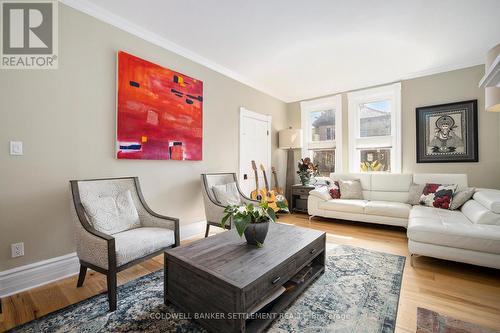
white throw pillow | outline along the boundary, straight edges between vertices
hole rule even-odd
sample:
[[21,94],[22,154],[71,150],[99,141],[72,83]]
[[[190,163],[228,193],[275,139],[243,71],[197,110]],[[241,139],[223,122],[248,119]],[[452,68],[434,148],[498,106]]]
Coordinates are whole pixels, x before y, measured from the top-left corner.
[[240,196],[235,182],[221,185],[216,185],[212,187],[212,190],[216,199],[220,204],[224,206],[241,204]]
[[82,204],[94,228],[98,231],[108,234],[115,234],[127,230],[135,228],[140,226],[140,222],[137,210],[134,204],[132,197],[131,192],[128,190],[117,195],[116,198],[110,197],[97,197],[90,201],[83,201]]
[[363,199],[363,196],[361,183],[359,179],[355,179],[353,180],[339,180],[340,192],[340,198],[343,199]]

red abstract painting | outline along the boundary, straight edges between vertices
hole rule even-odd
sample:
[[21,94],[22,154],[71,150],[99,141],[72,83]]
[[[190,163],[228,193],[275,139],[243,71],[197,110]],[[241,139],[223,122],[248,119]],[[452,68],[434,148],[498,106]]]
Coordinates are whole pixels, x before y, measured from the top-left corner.
[[181,160],[202,160],[202,124],[203,82],[144,60],[121,51],[118,54],[117,133],[117,159]]

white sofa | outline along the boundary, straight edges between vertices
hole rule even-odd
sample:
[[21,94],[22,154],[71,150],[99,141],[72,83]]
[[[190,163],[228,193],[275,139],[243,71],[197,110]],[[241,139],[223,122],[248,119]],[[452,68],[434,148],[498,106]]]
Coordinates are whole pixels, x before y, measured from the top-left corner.
[[458,190],[468,187],[467,174],[390,174],[363,173],[357,174],[339,174],[331,173],[331,181],[342,179],[360,179],[363,192],[363,200],[347,199],[331,199],[327,187],[320,187],[310,192],[308,200],[308,214],[314,216],[406,227],[410,254],[428,256],[500,269],[500,190],[478,189],[471,200],[467,202],[458,210],[454,211],[422,206],[413,206],[407,203],[411,184],[439,183],[444,184],[458,184]]

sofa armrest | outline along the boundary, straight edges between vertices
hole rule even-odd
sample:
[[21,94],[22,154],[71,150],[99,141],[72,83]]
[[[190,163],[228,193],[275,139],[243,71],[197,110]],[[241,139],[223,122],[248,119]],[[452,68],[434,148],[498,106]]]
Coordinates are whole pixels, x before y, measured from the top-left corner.
[[309,195],[312,196],[316,197],[325,201],[327,201],[331,199],[330,193],[329,192],[329,188],[325,186],[321,186],[323,187],[319,187],[309,192]]
[[477,191],[474,194],[472,198],[486,208],[495,213],[500,214],[500,190],[480,188],[475,190]]

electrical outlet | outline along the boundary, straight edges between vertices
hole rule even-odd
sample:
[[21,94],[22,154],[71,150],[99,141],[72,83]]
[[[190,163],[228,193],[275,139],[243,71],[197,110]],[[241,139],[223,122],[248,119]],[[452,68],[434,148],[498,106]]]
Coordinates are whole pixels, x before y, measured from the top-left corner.
[[11,244],[11,257],[14,258],[22,256],[24,256],[24,243],[22,242],[19,243]]
[[10,141],[10,155],[23,155],[23,142],[21,141]]

